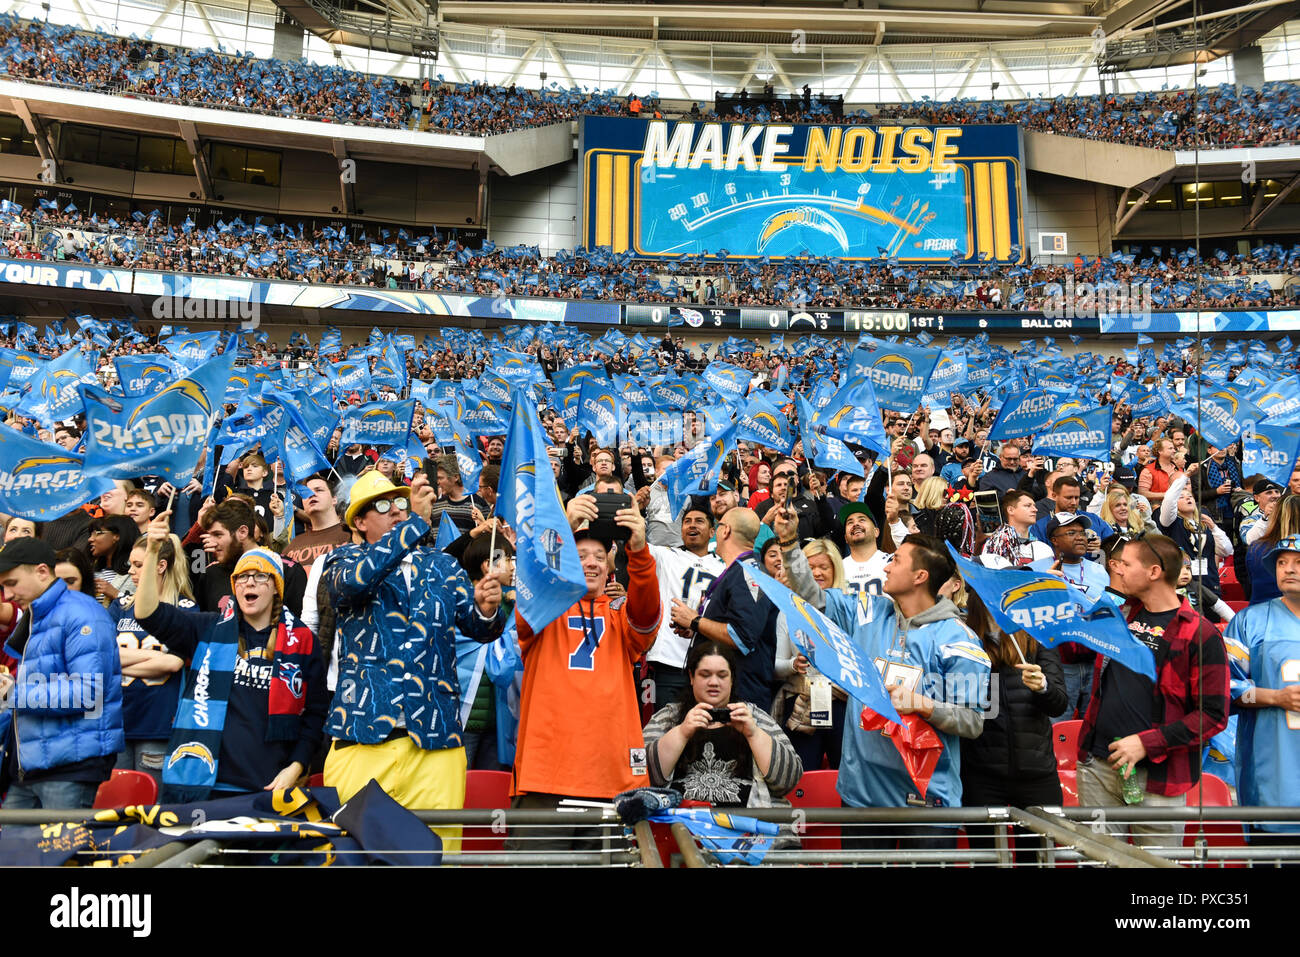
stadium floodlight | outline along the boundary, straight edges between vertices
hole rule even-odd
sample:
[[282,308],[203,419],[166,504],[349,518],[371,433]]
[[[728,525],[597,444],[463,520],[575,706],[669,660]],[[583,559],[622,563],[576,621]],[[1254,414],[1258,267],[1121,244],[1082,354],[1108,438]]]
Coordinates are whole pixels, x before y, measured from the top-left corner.
[[765,47],[764,54],[755,65],[754,70],[754,74],[757,79],[766,81],[771,79],[776,73],[776,67],[770,55],[770,50]]

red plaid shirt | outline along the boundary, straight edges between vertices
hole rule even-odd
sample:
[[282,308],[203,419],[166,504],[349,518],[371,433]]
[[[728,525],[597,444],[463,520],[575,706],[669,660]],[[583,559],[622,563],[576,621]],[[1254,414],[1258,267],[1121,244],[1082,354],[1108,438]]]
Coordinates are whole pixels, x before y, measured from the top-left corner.
[[[1154,688],[1155,726],[1138,734],[1147,753],[1148,792],[1175,797],[1190,790],[1199,781],[1202,746],[1227,725],[1230,705],[1230,674],[1224,641],[1216,628],[1194,610],[1185,597],[1162,638],[1169,646]],[[1079,759],[1091,754],[1098,713],[1103,657],[1098,655],[1094,669],[1092,694],[1079,737]],[[1129,601],[1129,621],[1142,609],[1140,602]]]

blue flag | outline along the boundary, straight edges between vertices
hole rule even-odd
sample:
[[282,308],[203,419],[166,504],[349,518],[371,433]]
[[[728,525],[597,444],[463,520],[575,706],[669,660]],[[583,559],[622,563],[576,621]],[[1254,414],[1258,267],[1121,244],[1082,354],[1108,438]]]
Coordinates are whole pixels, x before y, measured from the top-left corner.
[[1212,390],[1202,386],[1198,400],[1196,384],[1189,380],[1185,399],[1171,404],[1170,411],[1183,418],[1199,431],[1207,443],[1223,449],[1236,442],[1241,436],[1242,424],[1247,421],[1258,421],[1263,418],[1263,412],[1254,403],[1240,397],[1229,387],[1219,387]]
[[369,444],[386,446],[405,442],[413,420],[415,400],[408,399],[394,402],[372,402],[346,410],[342,416],[343,434],[340,441],[342,446],[354,444]]
[[515,398],[502,459],[496,514],[515,531],[518,544],[516,580],[517,611],[535,633],[541,631],[587,593],[587,584],[546,451],[547,443],[531,404],[522,394]]
[[1024,569],[990,569],[967,559],[949,545],[949,549],[962,577],[979,596],[1000,628],[1010,635],[1022,629],[1047,648],[1066,642],[1082,644],[1155,681],[1155,667],[1152,652],[1132,635],[1120,610],[1105,592],[1094,603],[1066,581],[1048,574]]
[[606,448],[617,446],[625,412],[624,407],[612,385],[601,385],[591,378],[581,379],[576,426],[580,431],[588,431],[595,437],[599,445]]
[[263,396],[271,405],[263,417],[268,429],[268,442],[263,443],[264,455],[271,462],[278,458],[282,464],[286,479],[305,500],[313,494],[302,483],[317,472],[328,471],[330,463],[323,453],[301,413],[303,393],[271,392]]
[[1055,411],[1060,399],[1052,393],[1042,389],[1032,389],[1011,394],[1003,404],[989,432],[989,441],[1001,441],[1028,435],[1035,435],[1049,428],[1055,416]]
[[58,446],[43,442],[7,427],[0,426],[0,512],[34,521],[52,521],[97,498],[114,487],[111,480],[104,478],[90,478],[83,475],[83,457]]
[[347,360],[326,366],[325,373],[334,389],[336,395],[340,396],[353,391],[359,392],[363,397],[371,391],[371,379],[368,364],[364,361]]
[[930,378],[942,356],[941,350],[911,347],[863,336],[861,341],[876,346],[873,352],[860,346],[853,352],[848,370],[849,380],[862,376],[869,378],[880,407],[902,412],[911,413],[918,409],[927,390]]
[[92,362],[78,349],[70,349],[62,355],[46,363],[28,383],[15,411],[20,415],[36,419],[43,426],[51,428],[58,422],[70,419],[81,413],[83,406],[79,388],[82,383],[96,382]]
[[1104,461],[1109,461],[1111,457],[1111,431],[1113,410],[1111,406],[1105,406],[1086,411],[1074,411],[1054,421],[1048,430],[1036,436],[1033,451],[1035,455],[1063,456]]
[[1250,398],[1262,410],[1269,425],[1290,426],[1300,425],[1300,378],[1291,376],[1261,389]]
[[219,331],[194,334],[174,335],[163,340],[159,343],[179,362],[187,369],[193,369],[215,355],[223,340],[225,334]]
[[1286,489],[1300,453],[1300,430],[1258,423],[1252,429],[1242,430],[1242,453],[1241,466],[1243,475],[1260,474]]
[[821,468],[847,472],[860,476],[865,476],[863,467],[844,443],[840,439],[825,435],[819,435],[810,424],[814,414],[808,401],[801,395],[796,394],[794,399],[798,417],[798,424],[805,458]]
[[792,452],[796,440],[787,417],[767,398],[761,393],[755,393],[738,416],[736,438],[743,441],[752,441],[786,455]]
[[690,496],[710,496],[716,491],[725,458],[735,448],[737,424],[733,423],[707,441],[698,444],[665,470],[661,477],[667,490],[671,514],[678,515]]
[[167,355],[155,354],[151,355],[125,355],[113,357],[123,393],[129,397],[140,397],[155,391],[174,379],[183,371],[176,368],[171,359]]
[[652,814],[645,819],[653,822],[671,824],[680,823],[723,865],[738,861],[753,866],[759,866],[779,832],[777,823],[709,808],[685,808],[677,807]]
[[893,705],[881,674],[870,657],[835,623],[787,587],[756,568],[744,564],[743,571],[785,615],[789,635],[797,648],[811,660],[819,672],[863,706],[899,724],[904,724]]
[[453,416],[448,416],[447,420],[451,432],[452,442],[463,487],[470,493],[478,493],[479,483],[483,465],[470,434],[461,421]]
[[627,440],[635,446],[663,446],[674,445],[684,441],[685,436],[683,418],[679,413],[646,413],[630,412],[627,418]]
[[408,437],[405,443],[391,446],[380,455],[381,459],[395,462],[399,467],[399,474],[409,481],[422,466],[427,454],[425,446],[413,432]]
[[202,364],[152,395],[141,398],[117,397],[96,386],[82,386],[87,420],[85,466],[86,475],[125,480],[142,475],[163,476],[174,484],[188,482],[205,451],[210,432],[221,406],[234,358],[232,350]]
[[400,393],[406,390],[407,384],[407,370],[405,358],[402,352],[390,338],[371,374],[371,383],[391,386]]
[[890,443],[884,428],[872,383],[866,376],[850,376],[842,388],[833,394],[826,403],[814,412],[809,425],[818,434],[866,447],[886,456],[890,455]]
[[705,382],[726,399],[737,399],[744,396],[753,377],[753,372],[719,360],[713,360],[705,369],[702,376]]

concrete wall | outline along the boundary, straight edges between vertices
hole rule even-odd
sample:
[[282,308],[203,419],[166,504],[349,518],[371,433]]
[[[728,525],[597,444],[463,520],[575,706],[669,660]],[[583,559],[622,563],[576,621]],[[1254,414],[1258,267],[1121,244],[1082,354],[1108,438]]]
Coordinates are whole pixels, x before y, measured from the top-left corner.
[[581,207],[580,200],[580,180],[577,160],[572,160],[535,172],[509,178],[493,175],[489,181],[488,227],[490,237],[499,247],[521,243],[539,246],[543,254],[550,254],[559,249],[571,249],[579,244]]
[[1032,171],[1026,173],[1025,231],[1028,249],[1038,259],[1039,232],[1063,232],[1067,234],[1067,247],[1070,259],[1077,253],[1093,256],[1111,253],[1111,230],[1114,202],[1108,196],[1111,190],[1103,185]]
[[1087,180],[1124,187],[1133,186],[1158,176],[1174,165],[1174,156],[1167,151],[1085,139],[1069,135],[1070,130],[1060,130],[1061,135],[1029,131],[1024,132],[1025,161],[1029,170],[1082,180]]

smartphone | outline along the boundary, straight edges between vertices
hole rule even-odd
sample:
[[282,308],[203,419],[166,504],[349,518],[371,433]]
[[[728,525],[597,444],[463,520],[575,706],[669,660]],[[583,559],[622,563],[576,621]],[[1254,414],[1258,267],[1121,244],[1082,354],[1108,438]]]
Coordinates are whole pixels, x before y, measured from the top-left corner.
[[596,502],[598,513],[597,519],[590,524],[591,529],[597,533],[614,541],[626,541],[630,539],[631,530],[617,524],[616,517],[619,510],[633,507],[632,497],[626,493],[606,492],[592,495]]

